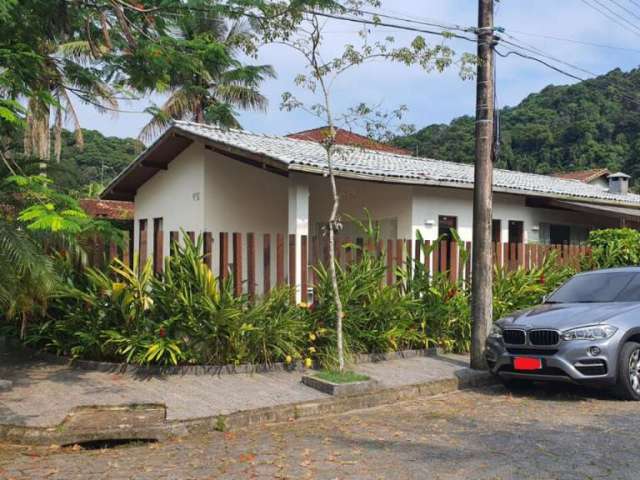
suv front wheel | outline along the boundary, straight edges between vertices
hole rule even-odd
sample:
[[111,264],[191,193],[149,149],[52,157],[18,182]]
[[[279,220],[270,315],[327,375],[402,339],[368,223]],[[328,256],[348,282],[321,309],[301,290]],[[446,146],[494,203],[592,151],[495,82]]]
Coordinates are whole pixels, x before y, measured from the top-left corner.
[[618,367],[618,375],[616,389],[620,397],[626,400],[640,400],[640,343],[632,342],[626,342],[623,346],[620,352]]

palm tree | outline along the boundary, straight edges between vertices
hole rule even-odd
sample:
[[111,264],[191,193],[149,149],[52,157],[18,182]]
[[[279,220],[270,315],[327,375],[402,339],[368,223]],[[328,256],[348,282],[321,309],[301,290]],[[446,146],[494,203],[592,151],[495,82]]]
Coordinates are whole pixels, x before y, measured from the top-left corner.
[[197,15],[188,15],[178,22],[181,36],[186,40],[215,42],[223,45],[226,49],[227,61],[222,63],[218,58],[188,80],[171,88],[169,97],[161,107],[152,107],[146,110],[154,116],[140,133],[139,138],[144,141],[149,141],[165,130],[171,123],[173,119],[188,120],[231,128],[240,128],[234,109],[265,111],[269,101],[258,90],[259,85],[267,78],[275,78],[275,71],[271,65],[244,65],[234,57],[251,38],[251,26],[245,21],[237,21],[229,23],[215,14],[198,12]]
[[96,54],[89,41],[75,40],[59,43],[54,40],[46,40],[38,47],[44,60],[41,75],[36,81],[40,91],[48,92],[50,98],[34,95],[28,99],[24,145],[25,156],[38,158],[42,161],[41,168],[45,167],[50,157],[51,147],[51,122],[53,113],[54,157],[59,163],[62,146],[62,131],[66,120],[70,120],[74,126],[76,145],[81,148],[85,145],[79,119],[71,99],[72,95],[84,102],[94,105],[101,112],[111,109],[116,109],[118,105],[112,88],[101,79],[99,73],[89,66],[97,61]]

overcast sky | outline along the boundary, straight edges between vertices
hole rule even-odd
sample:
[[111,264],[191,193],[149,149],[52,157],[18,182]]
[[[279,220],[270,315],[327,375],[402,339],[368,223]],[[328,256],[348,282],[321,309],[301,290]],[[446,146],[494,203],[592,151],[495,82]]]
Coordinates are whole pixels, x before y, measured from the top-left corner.
[[[617,67],[627,71],[640,64],[640,26],[636,34],[628,23],[628,31],[587,6],[592,0],[501,0],[497,5],[496,24],[517,37],[520,44],[538,48],[555,57],[597,74],[603,74]],[[338,114],[354,104],[362,102],[391,110],[405,104],[410,108],[405,120],[420,128],[429,124],[447,122],[461,114],[472,114],[474,110],[475,88],[473,81],[462,81],[455,66],[443,73],[426,73],[422,70],[385,62],[361,66],[339,79],[334,88],[334,109]],[[279,108],[281,94],[285,91],[299,92],[293,84],[293,78],[304,70],[304,61],[286,46],[271,46],[261,48],[256,63],[274,65],[279,78],[263,83],[262,92],[271,100],[267,113],[241,113],[240,118],[244,129],[262,133],[283,134],[319,126],[319,121],[303,111],[285,112]],[[530,93],[539,91],[547,85],[573,83],[571,79],[532,61],[511,56],[507,58],[497,58],[497,89],[499,106],[515,105]],[[473,26],[477,23],[477,0],[383,0],[380,12],[418,19]],[[121,113],[116,116],[98,114],[89,106],[78,106],[83,127],[98,130],[105,134],[123,137],[136,136],[149,117],[138,113]],[[357,25],[333,20],[325,25],[324,58],[338,54],[346,43],[358,44]],[[640,8],[630,0],[615,0],[629,10],[622,10],[606,0],[601,0],[611,8],[615,8],[632,24],[640,25]],[[597,47],[528,35],[532,33],[627,48],[628,50]],[[380,29],[376,36],[394,35],[397,45],[409,42],[415,34]],[[458,40],[447,43],[458,53],[475,52],[475,44]],[[121,104],[122,109],[142,111],[150,102],[146,100]],[[426,37],[430,42],[439,43],[440,37]],[[589,77],[587,73],[572,71],[582,77]],[[503,51],[509,50],[507,45],[500,47]]]

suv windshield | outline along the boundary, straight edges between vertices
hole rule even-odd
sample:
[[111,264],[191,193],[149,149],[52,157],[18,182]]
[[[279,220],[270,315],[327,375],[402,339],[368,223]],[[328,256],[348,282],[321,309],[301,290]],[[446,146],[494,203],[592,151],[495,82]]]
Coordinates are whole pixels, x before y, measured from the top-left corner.
[[620,302],[640,302],[640,273],[632,272],[602,272],[575,276],[568,281],[547,299],[547,303]]

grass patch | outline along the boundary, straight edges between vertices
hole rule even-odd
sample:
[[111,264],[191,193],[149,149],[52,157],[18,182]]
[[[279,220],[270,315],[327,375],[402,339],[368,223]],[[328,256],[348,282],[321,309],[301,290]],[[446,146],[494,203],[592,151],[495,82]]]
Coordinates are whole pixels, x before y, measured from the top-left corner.
[[327,370],[322,370],[315,375],[316,377],[329,382],[338,384],[351,383],[369,380],[369,376],[350,371],[345,371],[343,372]]

